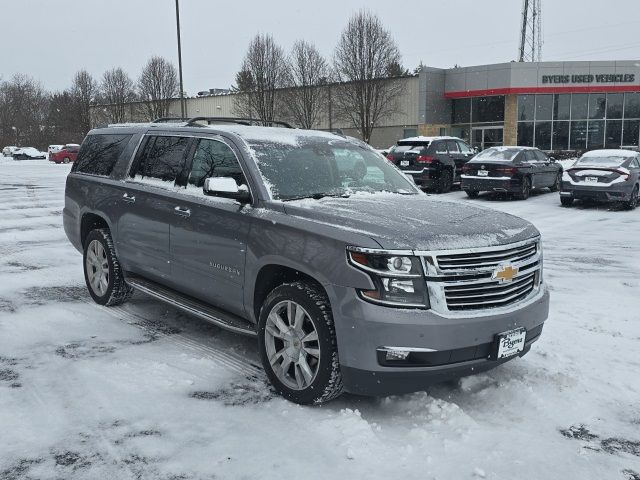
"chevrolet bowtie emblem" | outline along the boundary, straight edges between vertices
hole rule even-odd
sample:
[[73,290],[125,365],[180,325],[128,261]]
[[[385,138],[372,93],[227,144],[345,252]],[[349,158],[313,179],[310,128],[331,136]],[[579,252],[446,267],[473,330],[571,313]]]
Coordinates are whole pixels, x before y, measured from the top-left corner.
[[493,272],[492,279],[496,279],[501,282],[508,282],[512,281],[519,271],[519,268],[510,265],[506,266],[500,266]]

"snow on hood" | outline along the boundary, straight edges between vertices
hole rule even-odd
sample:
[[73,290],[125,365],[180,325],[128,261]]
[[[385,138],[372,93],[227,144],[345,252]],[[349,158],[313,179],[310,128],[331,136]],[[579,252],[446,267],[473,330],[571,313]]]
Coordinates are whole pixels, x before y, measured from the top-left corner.
[[532,224],[518,217],[490,209],[439,200],[423,195],[376,194],[372,195],[354,195],[348,198],[338,198],[328,197],[318,200],[309,199],[286,202],[285,209],[288,214],[312,221],[369,236],[386,249],[441,250],[493,246],[516,242],[538,236],[539,232]]

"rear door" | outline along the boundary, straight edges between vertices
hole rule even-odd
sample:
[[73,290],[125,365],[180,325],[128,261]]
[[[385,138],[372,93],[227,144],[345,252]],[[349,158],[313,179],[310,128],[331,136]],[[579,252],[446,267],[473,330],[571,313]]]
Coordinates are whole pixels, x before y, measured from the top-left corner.
[[555,183],[556,177],[558,171],[558,167],[555,163],[551,162],[547,155],[543,152],[539,150],[535,150],[534,152],[538,160],[541,164],[542,176],[544,184],[540,186],[551,186]]
[[541,162],[533,149],[528,149],[523,152],[524,156],[524,164],[531,178],[531,183],[533,188],[541,188],[546,186],[545,173],[545,167],[544,162]]
[[244,212],[249,207],[231,199],[204,195],[202,187],[207,177],[231,177],[239,185],[249,185],[238,160],[239,153],[231,142],[221,137],[197,138],[191,161],[187,165],[186,187],[180,188],[170,207],[172,213],[167,217],[171,224],[170,231],[171,270],[173,287],[178,290],[236,314],[243,314],[243,291],[247,240],[251,217]]
[[171,264],[169,238],[170,226],[174,208],[175,182],[182,171],[191,138],[177,135],[147,135],[143,140],[129,173],[129,177],[122,185],[119,199],[121,214],[118,220],[118,229],[117,242],[118,252],[126,269],[150,279],[167,284],[171,273]]

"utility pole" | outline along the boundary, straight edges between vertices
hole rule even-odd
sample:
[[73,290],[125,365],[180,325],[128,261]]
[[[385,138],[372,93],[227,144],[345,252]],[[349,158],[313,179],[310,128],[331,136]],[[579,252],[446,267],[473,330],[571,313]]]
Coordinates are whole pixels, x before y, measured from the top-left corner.
[[186,119],[183,79],[182,65],[181,44],[180,24],[179,9],[179,0],[175,0],[176,14],[177,37],[178,55],[179,79],[180,87],[180,96],[181,118]]

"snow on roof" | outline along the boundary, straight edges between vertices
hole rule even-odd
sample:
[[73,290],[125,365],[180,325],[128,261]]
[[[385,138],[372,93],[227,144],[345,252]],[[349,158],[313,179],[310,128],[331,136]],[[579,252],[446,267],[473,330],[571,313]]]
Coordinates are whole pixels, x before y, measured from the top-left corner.
[[498,151],[503,151],[512,149],[525,150],[537,150],[537,147],[519,146],[493,146],[495,147],[490,147],[490,149]]
[[457,137],[447,136],[417,136],[415,137],[410,137],[398,140],[398,142],[429,142],[437,140],[449,139],[454,140],[461,140]]
[[619,149],[602,149],[598,150],[593,150],[585,153],[582,158],[592,158],[615,157],[633,157],[638,156],[638,152],[633,151],[629,150]]
[[203,125],[204,128],[215,128],[216,130],[234,133],[248,141],[259,141],[272,142],[297,146],[302,139],[323,138],[329,140],[344,139],[346,138],[334,133],[322,131],[275,127],[235,125],[237,124],[225,125],[214,124],[216,125]]

